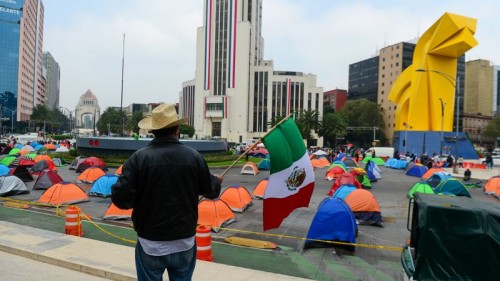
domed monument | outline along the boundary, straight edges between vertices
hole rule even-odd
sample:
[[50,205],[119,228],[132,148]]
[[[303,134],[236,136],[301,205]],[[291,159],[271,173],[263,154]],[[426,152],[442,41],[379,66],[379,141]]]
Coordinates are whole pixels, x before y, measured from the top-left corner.
[[75,110],[75,127],[77,134],[90,135],[94,134],[95,125],[99,119],[100,115],[100,109],[97,98],[89,88],[80,98]]

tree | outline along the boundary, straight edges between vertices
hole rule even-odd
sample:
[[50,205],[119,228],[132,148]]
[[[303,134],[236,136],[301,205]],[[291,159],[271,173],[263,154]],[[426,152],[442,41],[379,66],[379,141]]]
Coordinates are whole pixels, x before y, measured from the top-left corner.
[[267,126],[273,127],[280,122],[285,118],[286,118],[286,115],[277,115],[272,117],[270,122],[268,122]]
[[98,131],[102,133],[106,132],[109,133],[121,134],[122,130],[121,121],[122,121],[120,111],[119,111],[112,107],[108,107],[100,117],[96,125]]
[[188,135],[190,137],[188,138],[192,138],[195,132],[195,131],[194,127],[193,127],[188,124],[180,124],[179,128],[180,132],[180,134]]
[[136,112],[135,112],[130,116],[129,117],[126,124],[126,129],[131,132],[139,132],[140,128],[138,126],[139,121],[141,121],[144,117],[144,112],[140,111]]
[[328,146],[332,147],[336,146],[336,141],[337,137],[346,135],[347,131],[346,132],[347,123],[343,114],[335,112],[331,113],[328,113],[324,115],[321,128],[318,132],[320,136],[324,137],[324,141]]
[[47,106],[39,104],[33,110],[30,120],[34,122],[42,128],[44,128],[47,124],[47,123],[51,124],[51,112]]
[[[349,127],[378,127],[377,138],[381,143],[386,144],[387,140],[386,136],[382,132],[382,130],[385,126],[383,119],[382,109],[379,108],[377,104],[366,99],[361,99],[357,100],[351,100],[347,102],[343,109],[339,112],[344,115],[346,121]],[[348,131],[347,138],[352,142],[360,146],[371,146],[371,142],[373,141],[373,131]]]
[[497,137],[500,137],[500,115],[497,115],[490,121],[485,129],[484,134],[487,137],[493,138],[495,141]]
[[307,142],[308,146],[309,146],[310,141],[313,137],[311,132],[318,132],[321,127],[321,123],[319,120],[319,115],[316,110],[309,109],[299,113],[297,119],[296,117],[296,122],[300,132],[302,136]]

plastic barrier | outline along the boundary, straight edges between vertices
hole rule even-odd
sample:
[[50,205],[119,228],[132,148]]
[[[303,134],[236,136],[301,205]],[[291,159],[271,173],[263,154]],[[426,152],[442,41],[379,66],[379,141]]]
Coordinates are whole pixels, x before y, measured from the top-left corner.
[[206,226],[201,225],[197,227],[196,232],[197,257],[197,259],[212,262],[213,260],[211,246],[212,241],[211,236],[211,228]]
[[67,207],[66,211],[65,222],[65,233],[69,235],[79,236],[83,236],[83,229],[82,227],[80,213],[81,211],[79,207],[71,205]]

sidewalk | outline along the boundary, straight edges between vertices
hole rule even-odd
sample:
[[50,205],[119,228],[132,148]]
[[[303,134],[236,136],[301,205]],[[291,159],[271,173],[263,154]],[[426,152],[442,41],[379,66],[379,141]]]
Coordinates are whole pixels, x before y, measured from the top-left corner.
[[[60,267],[103,278],[114,280],[136,280],[134,257],[134,248],[85,238],[67,235],[60,233],[44,230],[3,221],[0,221],[0,250],[12,254],[31,259],[33,263],[42,262],[57,266],[44,268],[44,270],[58,271]],[[244,280],[274,281],[285,280],[308,280],[299,278],[237,267],[198,260],[192,280],[223,280],[233,281]],[[14,267],[20,271],[31,265],[24,263]],[[0,270],[2,277],[11,280],[5,274],[10,272]],[[163,280],[169,280],[166,273]]]
[[[485,181],[489,180],[491,177],[500,175],[500,170],[497,166],[492,169],[477,169],[473,168],[469,170],[471,170],[471,175],[472,181],[475,179]],[[459,169],[458,173],[453,173],[453,168],[443,168],[445,171],[458,178],[463,178],[464,176],[465,168],[459,168]]]

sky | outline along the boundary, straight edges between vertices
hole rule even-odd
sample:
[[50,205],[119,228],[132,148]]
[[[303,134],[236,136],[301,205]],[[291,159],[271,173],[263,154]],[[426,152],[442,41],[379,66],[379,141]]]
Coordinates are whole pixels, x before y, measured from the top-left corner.
[[[203,25],[203,0],[42,0],[44,4],[44,35],[43,50],[51,53],[61,67],[60,96],[60,106],[74,110],[80,96],[90,89],[98,99],[102,113],[108,106],[127,106],[133,103],[177,102],[184,81],[195,79],[196,36],[197,28]],[[348,65],[377,55],[377,50],[385,46],[416,39],[447,11],[478,19],[475,37],[480,44],[466,53],[466,61],[480,59],[490,60],[493,64],[500,65],[500,1],[496,0],[364,0],[263,0],[262,33],[264,40],[264,59],[273,61],[275,70],[297,71],[317,75],[317,85],[325,90],[348,89]],[[123,104],[122,99],[122,79],[123,83]]]

